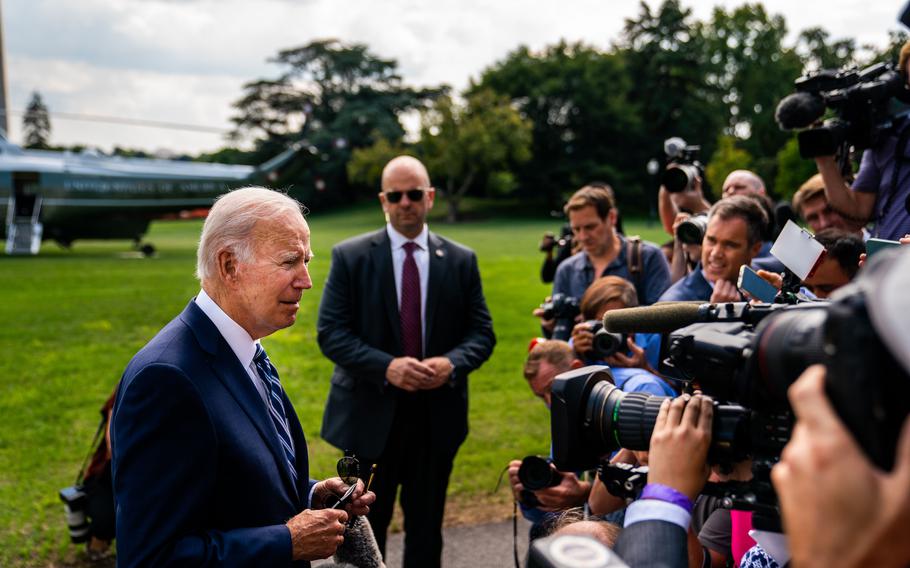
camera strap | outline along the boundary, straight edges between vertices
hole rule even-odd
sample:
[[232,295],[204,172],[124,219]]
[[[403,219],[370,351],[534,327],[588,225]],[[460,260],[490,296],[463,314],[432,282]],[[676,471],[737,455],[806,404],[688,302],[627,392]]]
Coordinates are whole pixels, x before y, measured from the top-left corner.
[[630,236],[626,238],[626,256],[627,266],[634,286],[640,302],[644,297],[640,288],[643,269],[642,248],[642,239],[638,236]]
[[98,426],[88,453],[84,459],[77,475],[75,485],[82,485],[87,464],[95,452],[95,450],[98,446],[99,441],[107,423],[107,417],[103,416]]
[[876,218],[876,237],[878,237],[882,221],[890,208],[894,198],[897,193],[900,173],[906,159],[906,152],[908,141],[910,141],[910,125],[905,118],[901,123],[902,129],[894,150],[894,161],[893,170],[890,183],[890,189],[883,206]]

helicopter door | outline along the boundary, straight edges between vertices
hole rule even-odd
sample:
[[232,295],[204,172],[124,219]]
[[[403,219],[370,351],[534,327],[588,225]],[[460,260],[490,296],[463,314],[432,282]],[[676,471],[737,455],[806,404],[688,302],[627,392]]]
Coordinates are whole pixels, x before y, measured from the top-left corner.
[[6,252],[10,254],[37,254],[42,240],[43,226],[40,219],[42,197],[34,192],[39,182],[39,174],[32,172],[13,172],[13,193],[10,197],[10,202],[8,206]]

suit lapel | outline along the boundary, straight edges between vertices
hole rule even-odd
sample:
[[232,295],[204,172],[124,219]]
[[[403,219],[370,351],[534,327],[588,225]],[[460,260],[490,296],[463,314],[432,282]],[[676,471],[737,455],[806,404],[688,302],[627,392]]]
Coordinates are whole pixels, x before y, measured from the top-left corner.
[[428,240],[429,246],[429,276],[427,290],[425,325],[427,336],[425,340],[425,355],[430,353],[431,335],[436,326],[434,324],[442,285],[445,280],[449,264],[448,259],[448,252],[445,242],[436,235],[430,231]]
[[[374,234],[372,241],[371,258],[374,268],[373,272],[378,280],[375,284],[367,282],[363,284],[368,286],[378,284],[381,292],[385,311],[389,321],[389,327],[400,352],[401,340],[400,320],[398,308],[398,302],[394,277],[390,240],[387,232],[384,228]],[[371,306],[365,306],[368,310]]]
[[[202,346],[211,356],[210,363],[214,373],[225,388],[229,392],[252,423],[272,453],[288,492],[299,502],[299,495],[288,470],[285,455],[270,417],[263,401],[250,379],[248,374],[217,328],[195,303],[191,303],[184,312],[184,320],[193,331]],[[296,454],[307,449],[295,448]]]

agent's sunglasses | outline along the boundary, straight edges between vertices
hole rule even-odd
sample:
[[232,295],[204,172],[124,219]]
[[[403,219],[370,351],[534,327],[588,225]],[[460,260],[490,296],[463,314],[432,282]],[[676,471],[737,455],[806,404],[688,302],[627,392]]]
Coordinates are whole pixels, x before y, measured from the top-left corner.
[[426,189],[420,188],[415,188],[404,191],[389,191],[382,193],[389,202],[395,204],[399,203],[405,194],[411,202],[418,202],[422,200]]

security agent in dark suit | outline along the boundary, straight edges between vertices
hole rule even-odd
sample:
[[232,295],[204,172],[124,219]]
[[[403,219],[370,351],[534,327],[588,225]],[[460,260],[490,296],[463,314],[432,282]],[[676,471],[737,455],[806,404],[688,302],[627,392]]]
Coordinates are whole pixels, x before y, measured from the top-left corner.
[[403,156],[393,159],[383,170],[380,201],[389,223],[384,229],[345,241],[335,247],[318,319],[318,342],[324,354],[336,364],[322,426],[322,437],[340,449],[353,452],[363,462],[379,464],[372,487],[377,496],[369,517],[383,554],[397,488],[401,484],[401,503],[404,514],[405,541],[404,566],[427,568],[440,565],[442,545],[441,529],[447,485],[456,451],[467,435],[467,376],[490,356],[495,342],[491,319],[484,299],[476,257],[471,250],[428,231],[424,222],[436,196],[425,167],[413,157]]
[[111,425],[114,494],[117,506],[118,566],[309,566],[308,560],[329,557],[342,541],[347,514],[366,514],[375,495],[364,492],[360,482],[346,511],[323,508],[347,487],[338,477],[320,482],[309,479],[306,440],[293,408],[258,340],[294,323],[303,291],[312,287],[307,267],[311,255],[309,230],[296,200],[264,188],[244,188],[224,195],[214,204],[202,230],[196,270],[203,289],[182,313],[161,330],[130,362],[119,385]]

